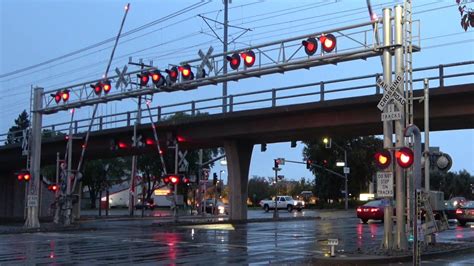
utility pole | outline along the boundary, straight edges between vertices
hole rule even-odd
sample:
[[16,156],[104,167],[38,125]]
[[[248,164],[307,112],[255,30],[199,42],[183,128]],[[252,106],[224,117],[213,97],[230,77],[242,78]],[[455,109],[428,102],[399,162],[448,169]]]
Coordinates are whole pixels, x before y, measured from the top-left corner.
[[278,166],[279,166],[278,161],[278,159],[276,159],[275,158],[274,163],[275,161],[273,170],[275,171],[275,177],[274,181],[275,189],[275,199],[274,204],[275,202],[273,218],[276,219],[278,219],[279,218],[277,202],[278,194],[278,189],[277,185],[278,181],[278,171],[281,170]]
[[347,162],[347,151],[348,150],[344,149],[344,163],[345,161],[344,168],[345,184],[345,210],[348,210],[348,178],[348,174],[346,170],[345,169],[348,167]]
[[[228,49],[228,6],[229,0],[223,0],[224,2],[224,26],[223,47],[223,74],[226,75],[227,73],[227,62],[226,58]],[[223,113],[227,113],[227,81],[224,81],[223,84]]]
[[[177,210],[178,206],[177,201],[178,197],[177,196],[178,190],[177,192],[178,187],[178,183],[177,181],[174,185],[174,210],[173,214],[174,218],[174,222],[177,222],[178,220],[178,214]],[[179,141],[175,140],[175,167],[174,172],[178,177],[178,157],[179,147],[178,142]]]

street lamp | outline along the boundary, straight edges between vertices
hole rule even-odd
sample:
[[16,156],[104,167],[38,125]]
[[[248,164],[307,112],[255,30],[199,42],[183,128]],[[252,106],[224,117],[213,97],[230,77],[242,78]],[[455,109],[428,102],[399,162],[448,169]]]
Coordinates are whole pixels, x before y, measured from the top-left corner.
[[[336,143],[332,143],[332,142],[331,138],[329,138],[325,137],[324,139],[323,137],[323,143],[324,143],[326,148],[331,148],[331,145],[334,144],[334,146],[340,149],[340,150],[344,151],[344,166],[343,164],[344,169],[343,169],[345,180],[345,209],[348,210],[348,171],[345,169],[348,169],[347,158],[347,150]],[[335,165],[339,166],[342,164],[337,164]]]

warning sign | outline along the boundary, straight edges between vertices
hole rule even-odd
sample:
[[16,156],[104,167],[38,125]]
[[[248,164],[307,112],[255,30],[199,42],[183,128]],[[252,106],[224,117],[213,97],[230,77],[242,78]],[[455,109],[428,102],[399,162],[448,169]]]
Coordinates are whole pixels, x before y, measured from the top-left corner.
[[380,197],[393,197],[394,194],[393,189],[393,173],[391,172],[377,172],[377,196]]

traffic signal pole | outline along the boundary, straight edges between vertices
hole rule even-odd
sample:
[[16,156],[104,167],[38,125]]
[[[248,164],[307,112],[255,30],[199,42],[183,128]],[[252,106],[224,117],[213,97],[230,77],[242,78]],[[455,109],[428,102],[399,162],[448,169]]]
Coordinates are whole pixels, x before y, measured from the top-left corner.
[[[405,207],[407,206],[406,201],[406,193],[405,170],[397,164],[395,164],[396,199],[396,225],[397,229],[396,238],[396,248],[403,250],[407,249],[406,225],[407,221],[405,217],[406,212]],[[395,57],[395,74],[404,77],[403,56],[404,51],[403,50],[403,8],[400,4],[395,6],[394,23],[394,41],[395,49],[394,53]],[[396,140],[395,147],[401,147],[405,145],[404,137],[405,121],[405,110],[404,106],[399,107],[395,105],[395,109],[399,111],[401,115],[400,119],[395,121],[395,136]],[[398,86],[397,91],[402,95],[404,95],[404,90],[403,86]]]
[[[223,29],[224,27],[223,40],[223,75],[227,74],[227,67],[226,59],[228,48],[228,8],[229,0],[224,0],[224,22]],[[223,113],[227,113],[227,81],[224,81],[222,85],[223,85]]]
[[[384,48],[382,57],[383,61],[383,79],[386,84],[391,84],[392,78],[392,59],[389,46],[391,45],[392,36],[391,33],[391,8],[383,8],[383,17],[382,21],[383,25],[383,42]],[[389,203],[385,205],[384,210],[385,217],[384,218],[384,234],[382,246],[386,249],[391,249],[393,246],[393,239],[392,230],[393,222],[391,218],[392,216],[393,210],[391,198],[387,198]],[[393,147],[392,139],[393,131],[393,125],[392,121],[383,121],[383,131],[384,135],[383,142],[384,149],[391,150]],[[389,105],[385,107],[384,112],[388,112],[387,111]]]

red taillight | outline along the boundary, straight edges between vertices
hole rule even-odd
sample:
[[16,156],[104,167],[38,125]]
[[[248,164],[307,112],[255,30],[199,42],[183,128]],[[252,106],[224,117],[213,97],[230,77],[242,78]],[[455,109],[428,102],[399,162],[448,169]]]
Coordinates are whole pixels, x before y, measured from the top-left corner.
[[357,212],[362,212],[362,209],[361,208],[357,208]]
[[456,214],[463,214],[463,211],[461,209],[457,209],[456,212]]
[[378,210],[378,208],[372,208],[371,207],[370,212],[377,212]]

